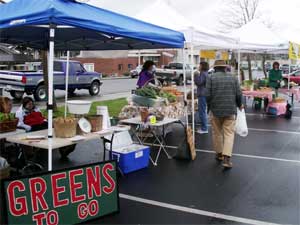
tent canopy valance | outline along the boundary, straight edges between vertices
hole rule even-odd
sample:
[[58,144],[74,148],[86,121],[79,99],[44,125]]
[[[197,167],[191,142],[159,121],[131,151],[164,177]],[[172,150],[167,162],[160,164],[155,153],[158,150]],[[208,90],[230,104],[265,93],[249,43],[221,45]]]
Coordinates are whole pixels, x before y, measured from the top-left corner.
[[55,50],[116,50],[139,49],[170,48],[182,48],[184,44],[184,37],[182,33],[137,20],[123,15],[95,7],[87,4],[64,0],[15,0],[7,4],[1,5],[0,10],[0,42],[14,44],[22,44],[37,49],[47,49],[48,45],[49,29],[49,25],[52,24],[56,26],[55,45]]

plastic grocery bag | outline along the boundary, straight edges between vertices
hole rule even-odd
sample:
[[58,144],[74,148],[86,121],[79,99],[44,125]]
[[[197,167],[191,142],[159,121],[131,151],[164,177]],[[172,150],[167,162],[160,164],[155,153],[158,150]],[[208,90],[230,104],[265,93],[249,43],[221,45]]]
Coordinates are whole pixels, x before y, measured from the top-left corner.
[[246,115],[244,109],[242,109],[242,111],[238,109],[237,112],[236,128],[236,133],[240,136],[242,137],[246,137],[248,134],[248,129],[246,119]]

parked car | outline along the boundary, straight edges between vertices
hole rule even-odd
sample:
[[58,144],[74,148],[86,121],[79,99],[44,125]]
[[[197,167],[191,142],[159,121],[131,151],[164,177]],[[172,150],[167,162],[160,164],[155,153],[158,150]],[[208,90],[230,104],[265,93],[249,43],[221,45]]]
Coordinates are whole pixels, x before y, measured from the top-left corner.
[[141,72],[142,68],[142,66],[137,66],[135,69],[130,71],[130,75],[133,79],[134,78],[138,77],[140,72]]
[[[299,70],[292,72],[290,75],[290,82],[294,82],[298,84],[300,84],[300,70]],[[286,87],[288,83],[288,74],[287,74],[283,76],[283,80],[284,80]]]
[[[28,96],[29,95],[33,94],[36,101],[41,101],[46,100],[46,89],[45,84],[43,78],[43,71],[42,70],[38,71],[0,71],[0,87],[9,92],[12,97],[16,99],[22,99],[25,92]],[[100,87],[102,84],[101,80],[102,76],[100,73],[94,72],[87,72],[81,63],[76,61],[70,61],[69,76],[69,86],[68,91],[70,94],[74,93],[76,89],[88,89],[91,96],[98,95],[100,92]],[[63,60],[56,60],[54,63],[54,89],[65,90],[65,81],[66,69],[67,61]]]
[[281,69],[284,75],[285,74],[289,74],[289,72],[294,72],[298,70],[298,66],[296,65],[291,65],[289,69],[289,64],[283,64],[281,67]]
[[[167,81],[168,82],[175,81],[177,85],[183,85],[184,79],[183,63],[171,63],[167,66],[166,66],[162,69],[157,68],[156,71],[156,76],[159,81],[163,83],[163,82]],[[186,79],[190,81],[191,77],[192,70],[191,66],[187,64],[185,70],[186,68]]]

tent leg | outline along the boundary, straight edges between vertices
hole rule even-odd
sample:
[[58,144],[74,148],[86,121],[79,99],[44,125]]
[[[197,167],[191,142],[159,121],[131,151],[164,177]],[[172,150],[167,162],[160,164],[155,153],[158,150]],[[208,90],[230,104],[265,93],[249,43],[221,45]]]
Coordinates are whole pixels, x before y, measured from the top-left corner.
[[241,54],[240,47],[239,45],[238,52],[238,77],[239,83],[241,83],[241,79],[240,75],[241,75],[240,71],[241,67],[240,65],[241,61]]
[[191,46],[190,50],[191,54],[191,75],[192,91],[192,122],[193,138],[193,143],[195,146],[195,106],[194,102],[195,98],[194,91],[195,86],[194,81],[194,65],[193,54],[194,48],[192,43]]
[[70,55],[70,51],[67,51],[67,57],[66,72],[65,87],[65,106],[64,115],[65,119],[67,115],[67,109],[68,93],[68,89],[69,73],[69,63]]
[[[184,47],[182,50],[183,66],[184,83],[184,95],[185,105],[187,102],[187,91],[186,80],[187,82],[186,77],[186,52]],[[185,109],[185,115],[186,125],[188,128],[188,112],[187,107],[188,107],[186,104]]]
[[291,94],[289,93],[290,89],[290,79],[291,69],[291,65],[292,61],[290,58],[289,63],[289,68],[288,81],[288,94]]
[[141,64],[141,52],[142,51],[138,50],[138,66],[142,65]]
[[48,77],[48,90],[49,88],[48,93],[48,171],[52,171],[52,143],[53,131],[52,127],[53,123],[53,77],[54,57],[54,44],[55,30],[52,24],[50,27],[49,55],[48,60],[49,60],[48,65],[48,72],[49,70]]

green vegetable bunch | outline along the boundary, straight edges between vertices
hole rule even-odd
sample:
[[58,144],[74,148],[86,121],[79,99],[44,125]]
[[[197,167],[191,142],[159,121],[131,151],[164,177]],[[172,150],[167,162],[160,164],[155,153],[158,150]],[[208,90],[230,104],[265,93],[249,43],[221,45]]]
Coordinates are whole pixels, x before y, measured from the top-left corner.
[[137,95],[149,98],[156,99],[158,96],[159,98],[159,90],[156,89],[152,87],[143,87],[145,88],[137,89],[135,93],[137,94],[135,95]]
[[176,98],[177,99],[175,95],[171,94],[170,93],[161,91],[159,95],[160,97],[168,99],[169,102],[171,103],[176,102]]
[[13,120],[15,119],[15,114],[11,113],[1,113],[0,111],[0,122],[3,122]]
[[156,99],[159,97],[169,99],[167,100],[171,103],[176,102],[176,96],[167,92],[165,92],[156,88],[152,87],[143,87],[145,88],[137,89],[135,93],[137,95],[149,98]]

